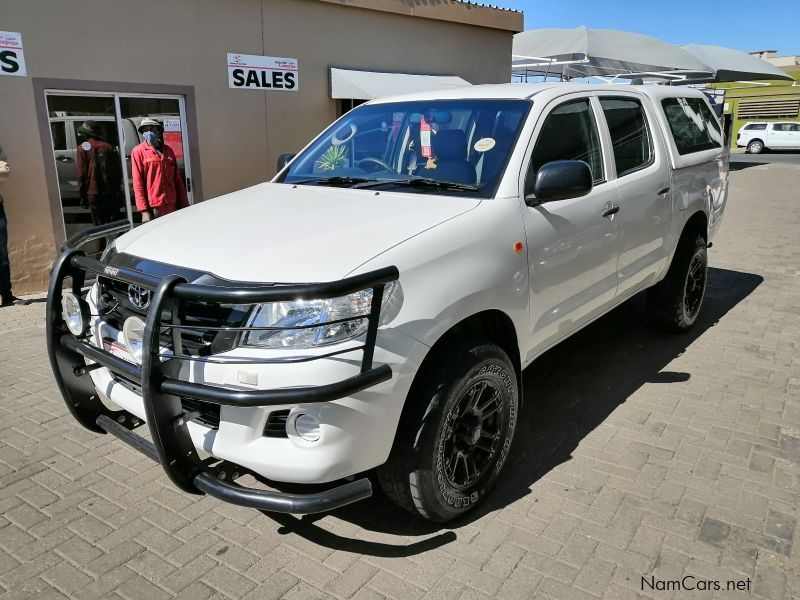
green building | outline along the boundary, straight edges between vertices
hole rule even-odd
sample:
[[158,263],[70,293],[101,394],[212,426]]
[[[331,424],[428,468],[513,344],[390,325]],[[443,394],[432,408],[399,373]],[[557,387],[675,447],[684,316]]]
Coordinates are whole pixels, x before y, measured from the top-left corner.
[[776,122],[800,119],[800,57],[776,57],[771,50],[751,53],[781,68],[794,77],[795,81],[737,82],[714,84],[713,88],[724,92],[723,124],[731,147],[735,148],[738,131],[747,121],[759,121]]

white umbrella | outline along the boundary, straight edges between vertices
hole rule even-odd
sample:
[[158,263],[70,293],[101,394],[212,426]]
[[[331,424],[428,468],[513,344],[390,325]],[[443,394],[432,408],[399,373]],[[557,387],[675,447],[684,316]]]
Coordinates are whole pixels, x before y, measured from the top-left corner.
[[515,35],[513,42],[512,72],[516,75],[555,75],[565,79],[595,76],[638,76],[675,71],[694,76],[711,76],[710,68],[693,56],[677,47],[648,36],[623,31],[606,29],[590,29],[582,26],[574,29],[540,29],[526,31]]
[[702,45],[691,44],[678,47],[711,68],[713,76],[709,78],[692,78],[692,82],[719,82],[769,80],[793,80],[793,78],[784,71],[766,61],[744,52],[714,45]]

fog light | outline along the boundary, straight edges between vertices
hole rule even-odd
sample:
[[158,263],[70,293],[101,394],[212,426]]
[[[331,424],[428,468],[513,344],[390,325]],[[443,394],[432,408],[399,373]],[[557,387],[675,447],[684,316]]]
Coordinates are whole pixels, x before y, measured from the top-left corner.
[[307,442],[317,442],[320,438],[320,425],[317,419],[307,414],[298,414],[293,421],[293,425],[297,435]]
[[62,314],[67,327],[72,334],[76,336],[82,336],[88,326],[89,318],[89,312],[88,305],[79,297],[75,293],[68,292],[63,294],[62,301]]
[[125,320],[123,327],[123,340],[127,349],[136,363],[141,364],[143,353],[143,343],[145,324],[139,317],[130,317]]

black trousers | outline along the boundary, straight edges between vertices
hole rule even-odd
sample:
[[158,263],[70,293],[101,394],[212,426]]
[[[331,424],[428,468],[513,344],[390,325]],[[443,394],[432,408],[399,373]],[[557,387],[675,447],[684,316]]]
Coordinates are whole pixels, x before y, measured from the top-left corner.
[[12,295],[10,272],[10,267],[8,255],[8,245],[7,222],[3,204],[2,197],[0,197],[0,295],[3,301],[9,301]]

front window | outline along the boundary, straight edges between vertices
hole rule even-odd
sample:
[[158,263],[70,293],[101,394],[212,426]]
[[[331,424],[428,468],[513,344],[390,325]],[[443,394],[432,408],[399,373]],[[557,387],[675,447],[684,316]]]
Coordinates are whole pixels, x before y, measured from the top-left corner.
[[547,117],[540,132],[528,167],[525,190],[526,196],[533,193],[537,174],[540,168],[549,162],[563,160],[579,160],[587,163],[592,173],[594,183],[598,184],[604,180],[601,146],[592,108],[587,98],[564,103],[553,110]]
[[420,101],[365,105],[357,108],[332,125],[313,145],[295,159],[280,181],[285,183],[311,185],[330,185],[387,190],[464,195],[488,198],[494,195],[532,102],[525,100],[494,100],[480,99]]

